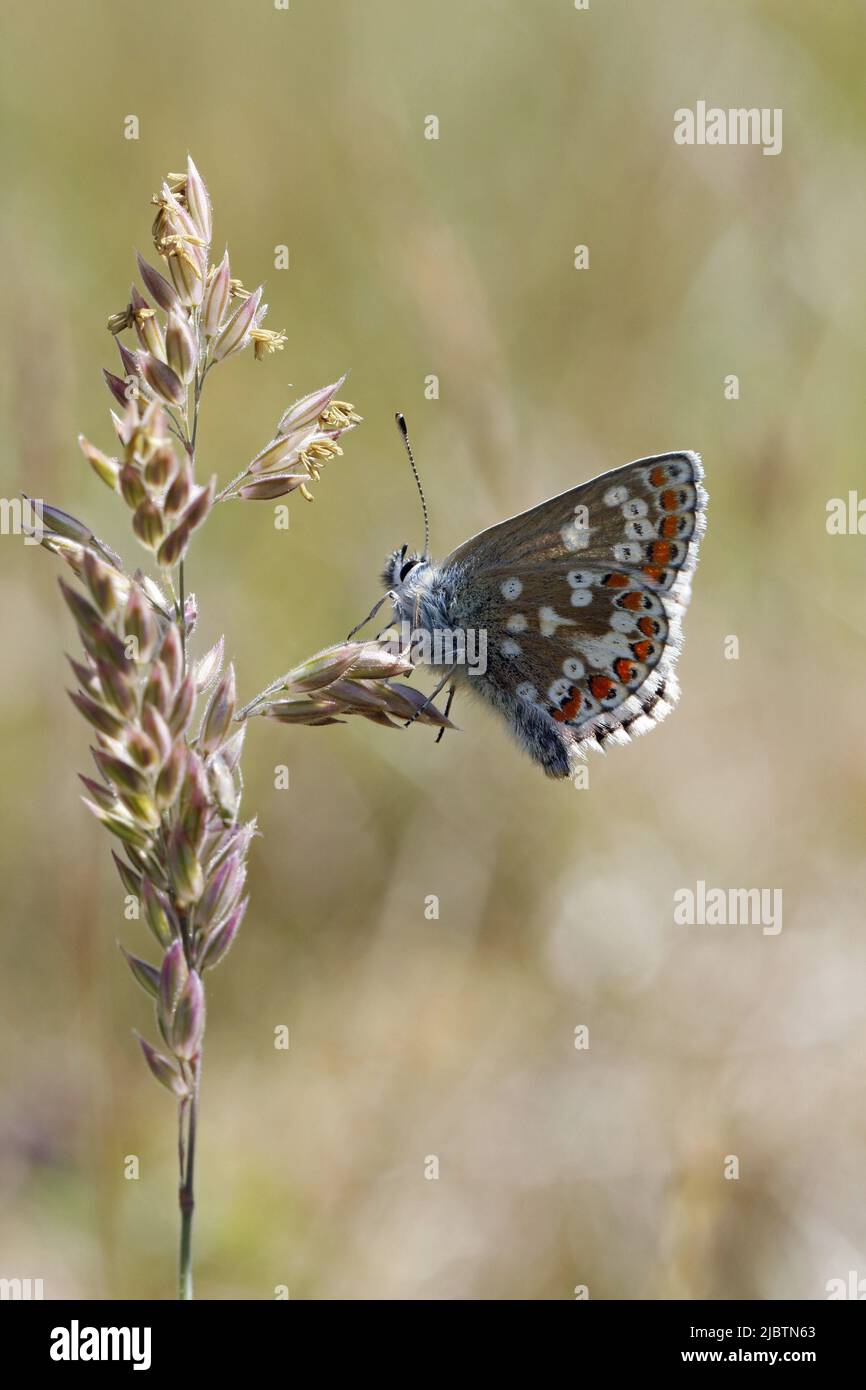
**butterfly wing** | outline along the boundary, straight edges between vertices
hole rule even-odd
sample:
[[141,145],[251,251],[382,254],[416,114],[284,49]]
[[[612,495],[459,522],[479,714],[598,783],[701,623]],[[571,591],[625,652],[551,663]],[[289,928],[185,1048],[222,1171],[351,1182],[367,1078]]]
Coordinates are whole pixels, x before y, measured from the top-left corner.
[[699,455],[685,451],[642,459],[589,481],[471,538],[443,562],[442,579],[451,596],[450,613],[456,625],[487,630],[487,672],[468,681],[506,716],[529,752],[552,775],[567,776],[574,756],[587,744],[599,747],[649,730],[669,712],[679,695],[674,668],[682,641],[682,622],[705,523],[706,495]]

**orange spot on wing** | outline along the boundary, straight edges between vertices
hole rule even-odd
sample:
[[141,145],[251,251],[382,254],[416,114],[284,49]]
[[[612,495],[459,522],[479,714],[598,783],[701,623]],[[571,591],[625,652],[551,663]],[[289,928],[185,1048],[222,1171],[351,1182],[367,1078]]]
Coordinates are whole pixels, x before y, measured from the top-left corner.
[[647,636],[654,636],[657,630],[656,619],[650,616],[645,616],[638,621],[637,625],[640,631]]
[[618,572],[609,574],[605,578],[604,583],[606,587],[615,588],[627,587],[629,583],[628,576]]
[[553,719],[557,722],[565,722],[574,718],[578,713],[583,701],[583,697],[581,692],[572,687],[570,691],[568,700],[560,707],[551,711]]
[[643,567],[643,572],[647,577],[656,582],[660,582],[663,575],[663,570],[661,567],[652,565]]
[[659,464],[654,467],[650,474],[650,482],[655,487],[661,487],[667,479],[667,470],[665,465]]
[[669,512],[675,510],[679,503],[678,493],[673,489],[666,489],[661,495],[659,499],[659,503],[662,509]]
[[652,559],[659,564],[663,565],[667,564],[670,559],[671,553],[671,545],[669,541],[665,540],[660,540],[653,543],[651,550]]
[[580,691],[576,691],[563,707],[563,711],[569,720],[573,719],[579,712],[583,699],[582,695]]
[[636,658],[641,662],[645,662],[652,650],[652,642],[648,640],[642,640],[632,645],[632,650]]
[[614,670],[620,681],[627,683],[634,677],[634,669],[630,661],[626,658],[618,658],[614,664]]
[[601,675],[594,675],[590,681],[590,688],[594,697],[598,699],[603,699],[609,695],[614,686],[614,682],[611,678]]
[[640,591],[630,591],[622,596],[619,601],[620,606],[630,611],[635,611],[642,606],[642,595]]
[[671,538],[676,536],[679,528],[679,518],[675,516],[667,516],[662,519],[660,530],[662,536]]

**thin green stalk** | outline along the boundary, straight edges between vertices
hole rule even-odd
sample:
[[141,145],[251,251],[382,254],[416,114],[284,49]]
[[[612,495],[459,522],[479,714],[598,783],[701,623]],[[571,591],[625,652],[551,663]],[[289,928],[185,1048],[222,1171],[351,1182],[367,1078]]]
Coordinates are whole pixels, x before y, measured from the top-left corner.
[[[179,1192],[179,1202],[181,1219],[178,1281],[178,1300],[183,1301],[193,1300],[192,1245],[193,1220],[195,1207],[194,1182],[200,1067],[200,1055],[192,1065],[194,1075],[192,1095],[179,1103],[179,1147],[181,1180]],[[184,1138],[186,1120],[186,1138]]]
[[179,593],[178,604],[179,613],[178,613],[182,655],[183,674],[186,675],[187,663],[186,636],[185,605],[185,571],[184,562],[182,558],[179,563],[178,582]]
[[239,482],[249,475],[249,466],[240,472],[216,494],[215,502],[219,502],[223,500],[227,500],[228,496]]
[[[195,1161],[201,1063],[201,1052],[190,1063],[192,1078],[192,1094],[178,1103],[179,1188],[180,1230],[178,1266],[178,1297],[181,1302],[193,1300],[193,1221],[195,1206]],[[184,413],[185,445],[193,470],[195,463],[195,450],[202,385],[208,369],[195,371],[191,424],[188,403]],[[178,568],[178,614],[184,674],[187,668],[187,652],[185,606],[185,563],[181,558]],[[184,949],[189,969],[194,968],[194,928],[191,919],[182,923]],[[202,345],[197,310],[195,320],[200,352]]]

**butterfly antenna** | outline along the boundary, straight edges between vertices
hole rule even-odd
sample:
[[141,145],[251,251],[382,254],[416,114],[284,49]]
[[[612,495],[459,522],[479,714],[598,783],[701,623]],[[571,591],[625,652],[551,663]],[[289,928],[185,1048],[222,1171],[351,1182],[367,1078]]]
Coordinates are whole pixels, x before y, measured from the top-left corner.
[[422,485],[408,436],[408,432],[404,416],[399,411],[396,415],[396,422],[405,446],[422,505],[424,521],[424,558],[429,560],[429,518],[427,505]]

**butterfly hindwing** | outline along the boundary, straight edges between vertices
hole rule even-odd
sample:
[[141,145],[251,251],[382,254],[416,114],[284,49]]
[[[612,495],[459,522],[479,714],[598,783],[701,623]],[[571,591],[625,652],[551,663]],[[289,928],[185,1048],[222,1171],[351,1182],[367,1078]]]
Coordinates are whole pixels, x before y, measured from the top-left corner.
[[682,622],[705,520],[706,499],[699,456],[685,451],[639,460],[585,483],[470,539],[442,564],[442,577],[451,593],[453,618],[461,626],[487,629],[487,672],[472,683],[511,719],[526,747],[554,775],[566,775],[573,755],[589,742],[598,747],[648,730],[670,710],[678,695],[674,667],[682,639]]

